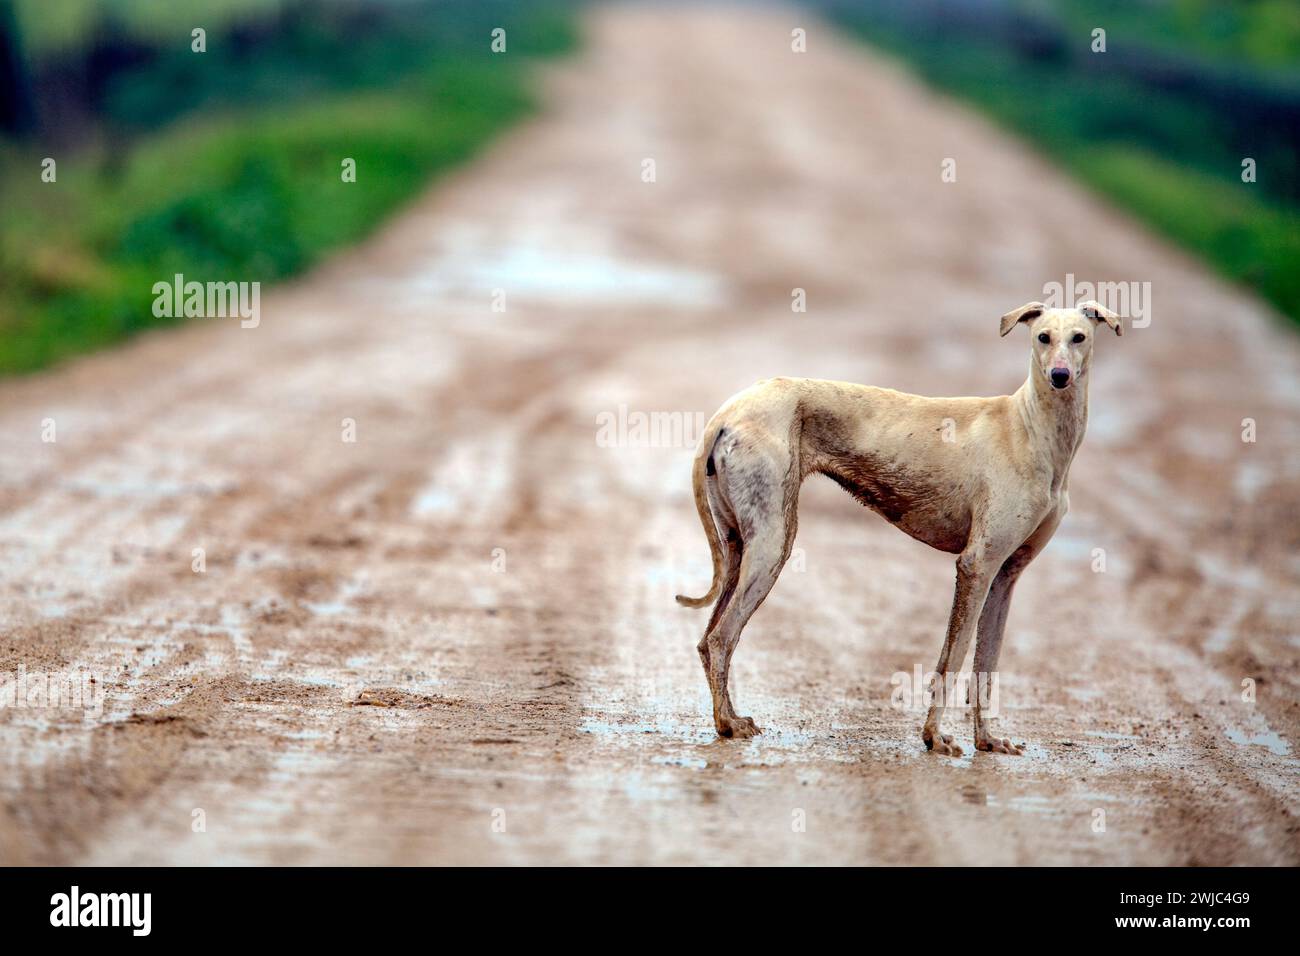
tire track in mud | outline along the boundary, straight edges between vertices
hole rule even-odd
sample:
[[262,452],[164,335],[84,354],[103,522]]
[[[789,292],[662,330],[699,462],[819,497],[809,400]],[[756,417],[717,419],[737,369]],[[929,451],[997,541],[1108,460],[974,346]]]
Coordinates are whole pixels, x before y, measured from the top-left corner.
[[[213,681],[201,674],[213,668],[262,671],[247,686],[260,685],[280,669],[267,663],[262,648],[276,649],[292,639],[283,633],[287,629],[308,625],[312,616],[302,605],[326,600],[336,580],[353,575],[382,558],[369,551],[367,528],[379,532],[373,537],[383,537],[384,524],[400,524],[410,512],[411,502],[423,478],[420,467],[413,467],[409,454],[389,460],[381,457],[367,469],[344,466],[342,473],[287,502],[281,501],[268,508],[250,511],[240,526],[225,530],[232,512],[228,503],[196,517],[195,524],[213,526],[219,529],[214,540],[241,542],[244,556],[261,550],[280,553],[279,562],[256,561],[248,573],[223,582],[219,590],[208,587],[209,597],[195,599],[199,620],[192,624],[167,618],[164,607],[155,614],[148,610],[152,604],[164,604],[169,588],[175,588],[177,580],[162,583],[147,580],[157,569],[143,571],[144,583],[128,582],[123,591],[141,618],[139,622],[113,621],[113,630],[132,629],[142,643],[138,648],[163,659],[134,675],[128,686],[115,685],[115,694],[134,698],[131,713],[124,717],[118,713],[109,725],[119,732],[113,739],[122,743],[110,750],[123,756],[105,759],[106,747],[97,747],[84,757],[62,761],[56,773],[47,774],[41,784],[24,783],[32,805],[51,808],[55,815],[28,822],[35,833],[56,834],[59,858],[71,859],[80,846],[87,816],[101,823],[111,815],[110,806],[120,810],[153,797],[153,790],[167,783],[171,772],[170,764],[180,759],[189,745],[199,739],[198,750],[203,751],[202,737],[226,738],[237,735],[240,719],[224,712],[240,698],[216,692],[230,681],[224,676]],[[466,362],[465,379],[473,382],[485,374],[502,375],[516,371],[542,387],[543,396],[552,386],[540,374],[546,370],[563,366],[571,372],[575,364],[557,362],[552,355],[522,359],[515,371],[494,360],[485,367]],[[456,425],[442,421],[428,423],[419,434],[390,435],[381,430],[373,442],[382,449],[412,448],[425,449],[456,434]],[[378,478],[378,503],[364,522],[348,521],[336,513],[335,504],[346,489],[362,481],[374,484]],[[243,649],[236,647],[217,652],[215,660],[209,648],[202,666],[195,667],[194,653],[177,653],[192,645],[197,627],[214,628],[220,640],[223,631],[247,631]],[[548,688],[558,687],[572,680],[549,649],[507,645],[503,653],[522,654],[536,675],[549,678]],[[139,752],[135,740],[141,732],[157,737],[162,723],[177,728],[167,739],[172,745],[162,761],[149,763],[155,773],[133,765],[131,754]],[[380,626],[371,626],[365,639],[354,639],[330,646],[326,661],[362,651],[381,659],[393,656],[393,649],[383,647],[384,631]],[[508,542],[510,536],[488,522],[469,528],[456,521],[442,521],[428,530],[434,535],[464,536],[472,531],[476,537]],[[86,805],[84,814],[68,814],[69,800],[50,800],[48,788],[72,779],[90,779],[97,782],[76,792],[94,806]],[[87,615],[79,631],[89,644],[101,640],[101,634],[89,624],[114,614],[121,615],[128,599],[121,595],[112,601],[113,608],[102,606],[97,615]],[[351,556],[345,567],[319,569],[311,556],[322,544],[333,551],[342,550]],[[236,612],[237,622],[224,624],[203,621],[220,608],[223,622],[231,604],[222,602],[220,592],[239,594],[244,611]],[[458,378],[427,399],[427,408],[451,401],[467,382]],[[504,391],[495,399],[488,395],[488,410],[495,415],[512,415],[512,397]],[[77,666],[98,673],[103,663],[103,653],[93,657],[80,656]],[[218,548],[211,556],[211,571],[222,571],[231,556]],[[334,712],[353,703],[336,694],[326,704],[316,703]],[[289,468],[298,453],[288,449],[273,468]],[[545,708],[552,702],[524,700],[517,703],[523,710]],[[67,834],[61,833],[57,821],[71,817],[79,820],[81,825],[69,828]],[[291,679],[280,684],[299,687],[299,698],[312,689],[309,684],[296,683]],[[526,618],[530,616],[526,606],[499,609]],[[304,473],[320,480],[325,463],[319,467],[306,469]],[[453,609],[449,613],[484,613],[484,607]],[[536,397],[517,396],[519,403],[538,405]],[[257,616],[246,613],[250,605],[263,608]],[[182,560],[184,571],[180,578],[191,577],[187,563]],[[95,769],[117,767],[115,774]],[[216,575],[195,580],[216,582]],[[212,727],[216,729],[195,731],[194,727]],[[200,753],[196,760],[208,759],[207,753]],[[240,492],[251,497],[255,489]],[[483,547],[482,555],[490,554],[490,548]],[[302,698],[291,701],[304,707]],[[336,723],[318,715],[326,724]],[[105,795],[121,795],[116,800]],[[333,734],[342,732],[334,725]],[[456,588],[457,595],[467,589]],[[494,606],[489,613],[499,613]],[[61,847],[57,841],[66,837]]]

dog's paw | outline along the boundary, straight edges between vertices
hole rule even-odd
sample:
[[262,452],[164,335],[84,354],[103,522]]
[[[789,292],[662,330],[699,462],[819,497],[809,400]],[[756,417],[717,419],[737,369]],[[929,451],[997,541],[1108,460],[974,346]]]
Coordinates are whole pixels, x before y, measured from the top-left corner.
[[947,757],[962,757],[962,751],[961,744],[954,744],[952,734],[922,734],[922,740],[926,741],[926,749],[933,753],[940,753]]
[[958,744],[954,743],[952,736],[944,734],[936,735],[922,735],[926,748],[932,752],[953,757],[959,757],[963,754],[963,750]]
[[976,740],[976,749],[982,751],[1012,755],[1023,755],[1025,744],[1013,744],[1008,738],[985,738]]
[[734,717],[730,718],[722,718],[718,721],[717,730],[719,736],[732,739],[747,739],[762,733],[762,731],[750,717]]

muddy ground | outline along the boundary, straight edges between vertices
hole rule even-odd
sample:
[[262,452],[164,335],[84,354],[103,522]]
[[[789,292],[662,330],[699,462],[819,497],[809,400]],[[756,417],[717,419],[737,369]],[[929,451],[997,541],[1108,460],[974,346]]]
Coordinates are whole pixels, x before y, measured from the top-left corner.
[[[0,559],[4,630],[0,674],[94,674],[103,709],[0,707],[0,861],[7,863],[805,863],[1296,864],[1299,860],[1297,580],[1300,350],[1281,318],[1067,179],[1018,141],[797,12],[615,7],[590,20],[586,53],[546,74],[546,109],[470,167],[444,180],[371,241],[263,299],[260,328],[207,319],[0,389]],[[934,666],[951,600],[952,558],[908,539],[819,477],[804,486],[797,556],[745,634],[734,663],[735,699],[767,732],[751,742],[715,740],[696,645],[707,614],[675,606],[673,593],[706,589],[709,554],[689,494],[695,425],[733,392],[774,373],[846,379],[935,394],[999,394],[1024,380],[1026,336],[997,337],[997,317],[1064,277],[1151,282],[1151,325],[1099,341],[1091,389],[1092,421],[1071,480],[1072,514],[1017,589],[1002,659],[1001,729],[1030,746],[1023,758],[971,753],[969,718],[951,711],[948,726],[969,753],[954,760],[923,751],[920,707],[894,707],[892,676]],[[637,413],[676,413],[677,433],[639,435]],[[790,53],[793,25],[810,27],[807,54]],[[939,181],[944,158],[957,159],[957,183]],[[793,288],[806,289],[807,313],[791,312]],[[642,182],[642,159],[655,159],[657,182]]]

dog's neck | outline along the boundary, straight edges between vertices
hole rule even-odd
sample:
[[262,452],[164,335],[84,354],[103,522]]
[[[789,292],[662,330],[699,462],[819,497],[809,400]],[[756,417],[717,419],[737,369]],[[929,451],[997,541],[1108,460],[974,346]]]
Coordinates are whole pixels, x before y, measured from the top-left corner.
[[1083,438],[1087,422],[1088,376],[1086,371],[1066,389],[1055,389],[1035,365],[1031,363],[1030,375],[1013,397],[1032,442],[1044,451],[1046,461],[1052,466],[1052,485],[1054,491],[1065,485],[1072,460]]

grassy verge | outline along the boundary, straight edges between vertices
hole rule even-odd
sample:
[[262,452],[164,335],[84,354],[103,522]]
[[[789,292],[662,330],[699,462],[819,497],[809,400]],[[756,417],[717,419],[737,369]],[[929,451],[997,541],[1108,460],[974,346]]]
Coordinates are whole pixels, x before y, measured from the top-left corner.
[[1177,97],[1092,71],[1082,74],[1061,65],[1018,56],[993,42],[956,33],[919,34],[902,23],[841,10],[834,17],[851,32],[901,59],[934,86],[970,100],[1005,125],[1025,136],[1031,146],[1053,157],[1089,186],[1138,215],[1171,239],[1205,258],[1222,275],[1250,286],[1293,320],[1300,319],[1300,210],[1264,178],[1277,173],[1294,176],[1294,163],[1282,157],[1259,158],[1260,183],[1240,182],[1240,154],[1225,147],[1221,118],[1208,116]]
[[[529,54],[559,54],[577,42],[568,13],[534,14],[511,33],[510,55],[491,55],[484,32],[480,48],[453,52],[383,88],[321,96],[294,105],[198,112],[113,152],[89,151],[58,162],[56,183],[40,181],[42,151],[8,149],[0,154],[5,219],[0,238],[0,374],[33,371],[75,354],[100,348],[146,327],[174,321],[152,315],[152,285],[179,272],[198,280],[271,282],[303,270],[332,250],[358,239],[442,170],[463,161],[535,105],[528,90]],[[356,182],[342,181],[342,159],[356,160]]]
[[204,0],[197,10],[188,3],[177,3],[172,0],[112,0],[110,7],[101,0],[14,0],[20,25],[34,52],[44,52],[74,45],[98,22],[106,9],[111,10],[118,21],[135,35],[156,37],[174,33],[184,37],[196,25],[212,30],[242,15],[273,11],[280,6],[281,0]]

